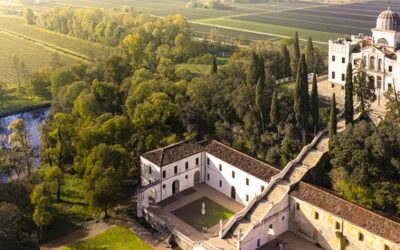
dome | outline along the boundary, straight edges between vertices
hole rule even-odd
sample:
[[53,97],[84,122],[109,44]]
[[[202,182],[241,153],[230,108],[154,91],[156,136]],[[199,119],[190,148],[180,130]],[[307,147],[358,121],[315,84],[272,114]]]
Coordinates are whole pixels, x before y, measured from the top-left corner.
[[389,31],[400,31],[400,18],[398,14],[391,10],[390,11],[390,6],[388,9],[384,11],[378,16],[377,21],[376,29],[380,30]]

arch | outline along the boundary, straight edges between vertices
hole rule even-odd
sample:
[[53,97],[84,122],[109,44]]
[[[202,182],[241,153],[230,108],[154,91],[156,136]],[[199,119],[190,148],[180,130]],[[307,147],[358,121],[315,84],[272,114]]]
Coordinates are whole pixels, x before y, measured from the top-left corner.
[[373,56],[371,56],[369,60],[369,68],[371,69],[375,69],[375,57]]
[[172,184],[172,193],[173,195],[177,193],[179,193],[180,189],[179,191],[180,187],[180,183],[179,180],[175,180]]
[[382,60],[380,57],[378,60],[378,64],[377,67],[378,65],[378,70],[381,70],[382,68]]
[[379,38],[377,42],[378,44],[387,45],[388,45],[388,43],[387,39],[383,38]]
[[234,186],[231,186],[231,197],[232,199],[236,199],[236,190]]
[[194,177],[194,182],[193,180],[194,185],[200,184],[200,171],[196,171],[194,174],[193,179]]

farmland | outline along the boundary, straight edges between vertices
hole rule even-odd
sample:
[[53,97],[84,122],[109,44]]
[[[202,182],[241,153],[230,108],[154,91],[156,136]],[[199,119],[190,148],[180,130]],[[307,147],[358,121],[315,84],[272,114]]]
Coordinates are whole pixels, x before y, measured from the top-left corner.
[[[32,71],[44,66],[48,66],[55,51],[50,50],[45,48],[41,45],[28,41],[24,39],[13,36],[3,32],[0,32],[0,81],[4,82],[10,87],[15,83],[16,77],[15,68],[14,70],[12,57],[14,54],[18,56],[21,62],[25,62],[24,63],[29,71]],[[79,62],[78,60],[68,57],[61,57],[62,61],[69,64],[74,64]]]

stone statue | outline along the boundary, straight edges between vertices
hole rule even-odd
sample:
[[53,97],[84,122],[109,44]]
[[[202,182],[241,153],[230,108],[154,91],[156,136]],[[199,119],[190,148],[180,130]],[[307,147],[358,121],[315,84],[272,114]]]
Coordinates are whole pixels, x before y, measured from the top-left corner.
[[201,214],[204,215],[205,215],[205,204],[203,201],[202,205]]

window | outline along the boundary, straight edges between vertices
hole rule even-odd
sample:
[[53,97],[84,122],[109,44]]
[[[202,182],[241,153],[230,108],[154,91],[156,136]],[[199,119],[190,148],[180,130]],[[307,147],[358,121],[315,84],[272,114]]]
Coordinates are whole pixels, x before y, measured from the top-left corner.
[[261,192],[263,192],[265,188],[262,184],[261,187]]
[[346,59],[345,61],[345,57],[342,57],[342,63],[345,63]]
[[260,239],[257,239],[257,247],[260,247],[261,241]]
[[370,56],[370,61],[369,68],[371,69],[375,69],[375,58],[373,55],[371,58]]
[[236,172],[232,171],[232,178],[235,178],[235,173]]
[[283,222],[285,220],[285,216],[283,216],[282,219]]
[[345,81],[345,74],[342,74],[341,76],[341,80],[344,81]]
[[335,62],[335,56],[333,54],[332,59],[332,61]]
[[249,201],[249,195],[246,195],[246,201]]
[[208,173],[207,175],[207,179],[209,182],[210,178],[210,175]]
[[269,226],[269,229],[273,229],[273,225],[271,223]]
[[296,203],[296,210],[300,210],[300,204],[298,203]]
[[167,171],[163,170],[163,178],[166,178],[166,172]]
[[340,230],[340,223],[338,222],[335,223],[335,228],[336,230]]
[[249,186],[249,180],[250,179],[246,178],[246,185]]
[[188,179],[188,175],[185,175],[185,179]]
[[177,174],[178,172],[178,166],[174,166],[174,173]]
[[196,166],[199,165],[199,158],[196,158]]
[[189,163],[187,162],[185,162],[185,169],[187,170],[189,167]]
[[392,88],[392,84],[390,82],[388,85],[388,89]]
[[219,171],[222,171],[222,166],[223,165],[219,164]]
[[222,182],[223,181],[219,180],[219,187],[222,187]]
[[390,247],[389,246],[385,244],[384,246],[384,250],[390,250]]
[[149,180],[149,184],[153,183],[151,182],[153,181]]
[[210,162],[208,157],[207,160],[207,165],[210,165]]
[[319,218],[319,213],[317,212],[315,212],[314,217],[317,221]]
[[333,80],[334,78],[335,80],[335,74],[334,70],[331,74]]
[[332,82],[331,87],[332,88],[336,87],[335,86]]
[[152,169],[150,165],[148,169],[149,174],[152,174]]
[[358,237],[359,242],[360,241],[364,241],[364,237],[363,233],[359,232]]
[[163,187],[164,190],[166,187],[166,185],[164,183],[162,187]]
[[389,72],[392,72],[393,71],[393,67],[391,66],[389,66],[388,69]]

